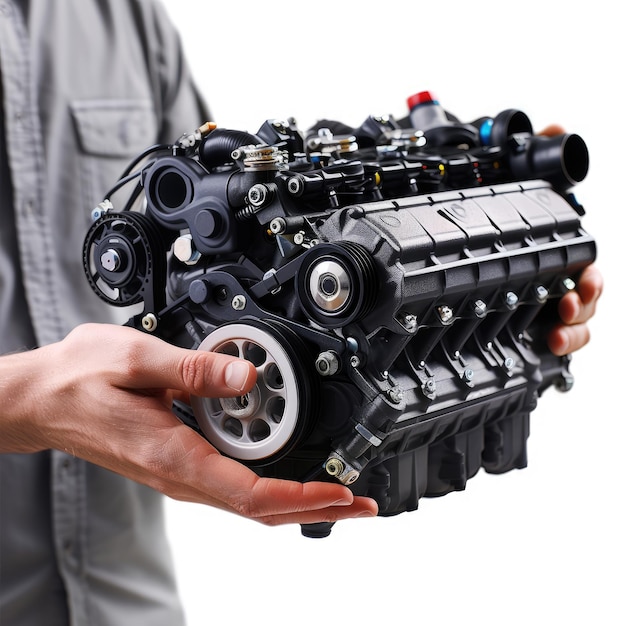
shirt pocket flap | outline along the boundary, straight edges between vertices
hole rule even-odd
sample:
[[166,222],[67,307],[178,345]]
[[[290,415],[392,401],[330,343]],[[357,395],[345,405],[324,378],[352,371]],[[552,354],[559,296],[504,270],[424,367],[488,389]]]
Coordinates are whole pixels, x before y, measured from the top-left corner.
[[80,147],[87,153],[98,156],[121,157],[132,157],[153,144],[157,133],[156,116],[151,102],[147,100],[82,100],[71,103],[71,109],[77,130]]

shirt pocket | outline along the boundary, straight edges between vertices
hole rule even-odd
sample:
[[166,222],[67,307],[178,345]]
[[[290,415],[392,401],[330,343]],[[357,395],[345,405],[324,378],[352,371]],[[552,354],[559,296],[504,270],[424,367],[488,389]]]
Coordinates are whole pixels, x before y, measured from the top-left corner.
[[[157,142],[158,133],[157,118],[151,100],[107,99],[79,100],[71,103],[70,108],[77,136],[77,147],[81,154],[79,167],[80,173],[80,196],[85,206],[96,207],[104,198],[108,190],[112,188],[131,161],[147,148]],[[132,184],[115,193],[115,198],[111,198],[115,210],[122,210],[132,188]]]
[[71,103],[71,109],[78,135],[79,145],[87,154],[104,157],[116,157],[129,160],[154,142],[158,133],[154,108],[149,100],[82,100]]

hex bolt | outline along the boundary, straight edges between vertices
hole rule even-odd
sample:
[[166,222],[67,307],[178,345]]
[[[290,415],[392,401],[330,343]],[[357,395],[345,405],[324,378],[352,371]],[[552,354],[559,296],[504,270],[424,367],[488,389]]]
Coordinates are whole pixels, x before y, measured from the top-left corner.
[[535,289],[536,298],[540,303],[544,303],[548,298],[549,293],[547,288],[546,288],[542,285],[538,285]]
[[245,296],[240,294],[241,295],[235,295],[232,300],[231,305],[234,311],[239,311],[245,309],[247,302]]
[[173,255],[180,261],[188,265],[194,265],[200,260],[201,255],[195,248],[191,234],[185,234],[176,239],[173,246]]
[[291,177],[287,183],[287,188],[288,192],[292,195],[297,196],[303,192],[304,186],[302,178],[293,176],[295,177]]
[[485,316],[487,312],[487,306],[485,302],[479,299],[473,303],[473,311],[476,317],[481,318]]
[[474,372],[471,368],[466,368],[463,374],[463,378],[466,382],[470,382],[473,380],[474,376]]
[[416,329],[417,325],[417,317],[412,314],[408,314],[404,316],[404,325],[406,329],[410,331],[414,331]]
[[431,394],[435,393],[436,389],[436,384],[435,380],[431,378],[426,381],[423,385],[423,389],[425,393]]
[[256,208],[262,207],[268,199],[269,195],[269,190],[265,185],[261,184],[256,184],[249,189],[247,196],[250,205]]
[[516,307],[519,301],[518,297],[514,292],[510,291],[506,293],[505,297],[505,301],[508,308],[512,309]]
[[404,391],[399,387],[394,387],[388,390],[388,396],[391,402],[395,404],[399,404],[403,401],[404,397]]
[[504,366],[506,370],[510,371],[514,368],[515,364],[515,360],[511,357],[507,357],[504,362]]
[[333,351],[326,351],[319,354],[316,360],[315,365],[317,372],[322,376],[331,376],[337,373],[339,369],[339,359],[337,354]]
[[574,281],[570,278],[565,278],[562,282],[563,286],[566,291],[571,291],[575,289],[576,285]]
[[280,217],[274,219],[270,222],[269,229],[273,234],[278,235],[284,233],[286,229],[287,225],[285,219]]
[[358,356],[355,355],[350,358],[350,364],[353,368],[357,368],[359,367],[361,362]]
[[438,307],[438,312],[441,322],[445,324],[449,323],[452,319],[454,314],[452,309],[445,305],[441,305],[443,306]]

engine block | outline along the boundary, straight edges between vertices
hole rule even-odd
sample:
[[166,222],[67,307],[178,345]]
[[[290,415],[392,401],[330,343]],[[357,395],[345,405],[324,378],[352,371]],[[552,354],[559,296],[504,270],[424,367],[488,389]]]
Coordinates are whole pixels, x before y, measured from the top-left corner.
[[[85,239],[84,267],[93,290],[109,305],[138,307],[127,324],[181,346],[228,353],[248,359],[257,367],[257,385],[241,398],[193,398],[190,406],[177,404],[177,416],[208,439],[222,453],[246,463],[260,475],[300,480],[335,480],[377,500],[381,516],[416,510],[420,498],[460,490],[481,469],[496,474],[525,466],[530,413],[547,387],[571,388],[570,357],[556,357],[546,348],[545,333],[558,319],[556,304],[596,255],[595,241],[581,226],[583,210],[569,190],[588,174],[588,150],[579,135],[537,136],[527,116],[514,108],[465,125],[447,114],[428,91],[409,98],[410,113],[403,119],[371,116],[357,129],[326,119],[304,134],[293,120],[267,120],[255,134],[205,125],[169,146],[154,146],[138,157],[94,214],[94,222]],[[326,536],[332,525],[303,525],[305,536]],[[117,210],[109,198],[128,190]]]

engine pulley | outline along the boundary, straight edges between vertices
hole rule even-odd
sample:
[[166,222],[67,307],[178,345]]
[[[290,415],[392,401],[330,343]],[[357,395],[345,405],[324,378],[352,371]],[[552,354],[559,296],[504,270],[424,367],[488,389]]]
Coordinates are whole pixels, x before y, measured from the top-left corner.
[[152,276],[163,274],[165,266],[163,246],[152,222],[142,214],[136,212],[112,213],[107,213],[94,223],[86,237],[83,250],[83,263],[85,272],[94,292],[105,302],[118,306],[128,306],[142,301],[146,289],[151,283]]
[[369,254],[361,245],[350,242],[342,242],[334,244],[321,244],[312,248],[303,261],[297,277],[297,287],[302,304],[308,316],[317,323],[326,328],[338,328],[361,318],[369,312],[374,304],[377,291],[377,278],[373,262]]
[[227,354],[245,359],[253,363],[257,372],[257,382],[251,391],[242,396],[230,398],[191,397],[195,417],[204,435],[221,452],[239,460],[262,465],[275,461],[292,450],[308,430],[312,418],[316,393],[312,392],[313,377],[303,364],[301,341],[286,328],[273,323],[247,319],[246,322],[226,324],[213,331],[203,340],[198,349]]

